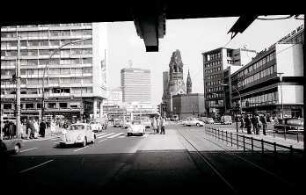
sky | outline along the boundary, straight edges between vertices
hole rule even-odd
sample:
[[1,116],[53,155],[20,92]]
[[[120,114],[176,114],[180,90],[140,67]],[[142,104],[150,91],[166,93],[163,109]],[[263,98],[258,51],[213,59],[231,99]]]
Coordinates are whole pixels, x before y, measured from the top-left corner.
[[109,43],[108,62],[109,78],[108,82],[110,89],[118,87],[121,85],[120,71],[122,68],[129,67],[129,60],[134,68],[142,68],[151,70],[151,97],[152,105],[157,105],[161,103],[163,92],[163,77],[162,73],[169,70],[169,65],[172,53],[176,50],[180,50],[183,64],[184,64],[184,80],[186,83],[187,74],[189,69],[192,81],[192,93],[204,93],[203,82],[203,64],[202,53],[211,50],[224,46],[234,49],[245,46],[249,49],[255,50],[259,52],[273,44],[286,35],[304,23],[304,20],[297,20],[293,18],[284,20],[256,20],[241,34],[237,34],[235,38],[230,41],[230,34],[227,34],[233,24],[237,21],[238,17],[227,17],[225,18],[182,19],[180,20],[166,20],[166,33],[164,37],[159,39],[159,52],[146,52],[143,40],[138,36],[133,22],[116,22],[108,23],[108,45]]

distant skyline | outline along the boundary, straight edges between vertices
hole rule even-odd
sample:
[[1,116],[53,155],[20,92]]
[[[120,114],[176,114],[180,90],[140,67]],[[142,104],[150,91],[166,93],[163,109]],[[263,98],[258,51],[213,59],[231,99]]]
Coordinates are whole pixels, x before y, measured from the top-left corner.
[[142,39],[138,36],[133,22],[118,22],[108,23],[108,39],[109,48],[108,55],[109,84],[110,89],[120,87],[120,69],[129,67],[132,61],[132,68],[142,68],[151,70],[151,87],[152,95],[151,100],[153,105],[157,105],[161,102],[163,93],[163,72],[169,70],[169,65],[172,52],[177,49],[181,51],[182,60],[184,65],[184,81],[186,82],[188,70],[189,69],[193,85],[192,90],[193,93],[203,93],[203,64],[202,53],[211,50],[221,47],[235,48],[244,47],[255,50],[259,52],[273,44],[305,22],[301,20],[292,19],[267,21],[259,20],[255,20],[242,34],[238,34],[234,39],[230,41],[230,34],[226,34],[238,18],[236,17],[228,17],[226,18],[208,18],[200,19],[166,20],[166,34],[163,39],[159,39],[159,52],[145,52],[145,47]]

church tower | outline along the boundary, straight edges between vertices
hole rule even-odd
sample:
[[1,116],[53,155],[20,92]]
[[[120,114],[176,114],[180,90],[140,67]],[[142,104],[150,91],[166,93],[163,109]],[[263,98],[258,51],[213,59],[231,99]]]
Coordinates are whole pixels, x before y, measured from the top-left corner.
[[163,97],[164,101],[167,105],[167,110],[168,114],[173,113],[172,98],[173,95],[182,94],[186,94],[186,86],[183,79],[183,65],[180,52],[181,51],[177,50],[172,53],[171,59],[169,65],[169,78],[168,85],[165,96]]
[[188,74],[186,84],[187,90],[187,94],[191,94],[192,92],[192,83],[189,70],[188,68]]

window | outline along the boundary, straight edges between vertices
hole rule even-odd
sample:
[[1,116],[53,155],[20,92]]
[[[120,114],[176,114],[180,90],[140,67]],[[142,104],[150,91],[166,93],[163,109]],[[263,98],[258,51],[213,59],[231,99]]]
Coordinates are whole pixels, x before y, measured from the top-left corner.
[[66,103],[59,103],[59,107],[62,108],[67,108],[68,106],[68,104]]
[[48,103],[48,108],[56,108],[56,103]]
[[5,109],[12,109],[12,104],[4,104],[3,107]]
[[32,103],[27,103],[26,105],[26,109],[33,109],[34,108],[34,104]]

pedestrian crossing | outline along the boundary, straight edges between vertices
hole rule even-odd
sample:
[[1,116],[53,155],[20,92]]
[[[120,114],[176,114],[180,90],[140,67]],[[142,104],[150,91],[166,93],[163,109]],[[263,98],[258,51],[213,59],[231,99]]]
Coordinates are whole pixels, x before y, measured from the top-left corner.
[[125,137],[124,134],[125,133],[117,133],[111,132],[113,133],[102,133],[97,136],[97,139],[105,138],[109,139],[117,137]]

